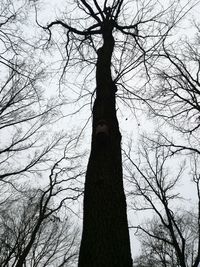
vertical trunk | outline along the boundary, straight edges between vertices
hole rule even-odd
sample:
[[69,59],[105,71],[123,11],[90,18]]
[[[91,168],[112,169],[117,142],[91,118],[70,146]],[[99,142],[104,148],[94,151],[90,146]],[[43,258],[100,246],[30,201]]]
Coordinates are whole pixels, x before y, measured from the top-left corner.
[[83,231],[79,257],[79,267],[131,267],[132,263],[126,211],[126,202],[123,188],[121,150],[121,137],[116,115],[115,98],[116,87],[112,80],[110,67],[112,54],[114,46],[114,39],[112,35],[112,31],[105,31],[104,37],[104,45],[99,49],[98,54],[96,74],[96,81],[97,85],[96,92],[96,98],[93,109],[92,147],[87,170],[85,186],[84,205]]

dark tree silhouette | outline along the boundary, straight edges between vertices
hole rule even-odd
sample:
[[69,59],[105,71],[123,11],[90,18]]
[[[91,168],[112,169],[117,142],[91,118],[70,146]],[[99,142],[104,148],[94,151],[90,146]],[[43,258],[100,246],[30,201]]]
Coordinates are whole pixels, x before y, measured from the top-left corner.
[[[196,21],[192,37],[183,36],[175,42],[166,37],[163,42],[162,49],[159,53],[161,57],[152,68],[149,73],[151,80],[140,93],[140,95],[150,108],[150,112],[151,116],[156,117],[156,122],[159,126],[152,135],[147,137],[142,141],[145,146],[140,152],[141,160],[137,162],[132,157],[132,163],[135,167],[137,171],[132,171],[132,180],[137,192],[137,196],[143,196],[147,205],[136,207],[136,209],[150,209],[157,214],[163,227],[167,230],[169,239],[164,241],[176,251],[177,260],[180,266],[198,266],[200,261],[200,245],[199,238],[200,228],[198,223],[199,219],[199,160],[200,151],[199,148],[199,101],[200,97],[199,68],[199,22]],[[186,235],[181,223],[189,226],[189,222],[183,217],[182,223],[179,219],[177,210],[174,207],[181,191],[176,185],[181,177],[185,178],[181,181],[187,186],[189,192],[191,186],[196,186],[196,194],[191,193],[192,210],[197,214],[190,214],[191,218],[196,219],[196,224],[193,228],[195,234],[195,238],[190,243],[191,234]],[[179,178],[172,175],[169,179],[169,169],[179,169],[180,159],[184,159],[183,167],[188,169]],[[148,229],[139,227],[141,231],[146,231],[146,234],[152,234],[152,238],[159,239],[159,234],[155,235]],[[162,212],[156,204],[156,199],[160,202],[163,208]],[[152,151],[155,151],[155,161],[152,165]],[[170,165],[166,163],[173,159]],[[167,217],[163,217],[163,210]],[[170,131],[166,133],[167,126]],[[168,165],[168,170],[163,166]],[[185,203],[190,203],[184,199]],[[191,178],[189,181],[188,176]]]
[[[13,189],[7,200],[1,203],[0,210],[0,264],[2,267],[11,266],[19,267],[26,266],[51,266],[55,264],[58,266],[76,266],[78,255],[78,238],[79,232],[77,227],[73,226],[73,222],[69,217],[70,212],[65,204],[73,200],[77,200],[82,193],[81,189],[77,187],[77,180],[81,173],[77,171],[77,165],[70,166],[70,162],[74,160],[78,163],[79,155],[73,158],[69,156],[73,139],[70,139],[66,145],[64,155],[56,162],[53,165],[48,176],[47,185],[33,188],[28,188],[22,185],[17,192]],[[68,165],[69,167],[63,167],[63,162]]]
[[[83,231],[79,257],[79,267],[90,266],[113,267],[111,266],[125,267],[132,266],[126,209],[126,203],[123,185],[121,150],[121,137],[116,112],[116,97],[119,86],[123,93],[124,98],[129,97],[129,90],[122,78],[129,74],[134,69],[143,64],[147,72],[149,61],[160,45],[161,41],[175,23],[177,19],[175,9],[171,14],[170,19],[164,20],[165,13],[168,16],[173,6],[151,13],[155,2],[149,1],[138,6],[134,2],[134,15],[131,14],[129,20],[126,11],[126,5],[131,7],[132,1],[117,0],[109,1],[91,1],[82,0],[73,2],[75,6],[74,11],[80,19],[72,19],[70,17],[53,21],[43,28],[49,32],[49,41],[51,38],[54,25],[61,26],[64,30],[66,38],[66,49],[67,61],[64,70],[65,71],[70,61],[77,61],[77,52],[79,61],[96,64],[96,98],[93,106],[92,115],[92,141],[91,152],[87,169],[85,186],[84,205]],[[116,75],[112,75],[111,68],[113,63]],[[89,54],[96,52],[96,60]],[[178,1],[173,8],[174,10]]]
[[37,54],[38,48],[35,42],[27,32],[26,25],[31,25],[29,1],[22,0],[18,1],[2,0],[0,4],[0,66],[1,70],[0,85],[0,200],[0,266],[44,266],[72,266],[76,263],[78,247],[76,241],[78,232],[73,232],[68,219],[64,218],[66,204],[75,200],[82,194],[77,182],[77,178],[81,173],[80,168],[76,172],[78,159],[74,151],[75,138],[71,138],[68,133],[59,131],[55,132],[52,126],[54,122],[62,117],[60,110],[63,103],[59,100],[46,95],[42,83],[46,77],[46,73],[43,67],[42,61],[38,62]]
[[45,97],[45,93],[41,86],[41,82],[43,82],[45,77],[45,72],[41,63],[39,66],[36,56],[37,48],[33,40],[31,44],[29,39],[25,34],[23,25],[27,20],[29,9],[28,3],[22,0],[17,4],[11,1],[3,0],[0,5],[0,65],[1,69],[0,88],[0,139],[2,140],[0,146],[0,185],[7,181],[14,183],[15,180],[20,181],[22,177],[30,177],[35,174],[38,175],[37,171],[44,169],[44,165],[52,159],[51,153],[63,140],[65,134],[58,134],[55,136],[47,136],[47,128],[58,118],[60,113],[61,101]]
[[[185,266],[198,267],[200,260],[200,244],[199,240],[200,236],[199,220],[200,216],[200,207],[199,166],[199,157],[195,156],[193,158],[188,154],[180,160],[181,154],[176,153],[172,154],[171,147],[165,146],[161,137],[156,140],[152,140],[144,136],[137,158],[132,155],[130,147],[129,152],[124,152],[127,158],[126,167],[127,173],[127,178],[129,182],[130,194],[132,198],[132,208],[137,211],[149,211],[148,216],[154,215],[153,220],[147,219],[146,223],[132,226],[133,229],[136,229],[138,235],[142,237],[140,239],[142,246],[146,244],[147,260],[142,261],[146,264],[152,260],[157,260],[157,266],[176,266],[187,267]],[[192,193],[196,196],[195,203],[185,198],[180,188],[181,182],[185,183],[188,176],[189,172],[192,184],[188,183],[188,187],[192,185],[197,190]],[[190,162],[189,167],[186,163],[189,158]]]
[[[134,266],[137,267],[153,266],[166,267],[175,267],[180,266],[180,260],[177,256],[176,250],[173,245],[170,241],[168,229],[162,224],[158,218],[155,217],[147,221],[143,227],[143,231],[137,231],[141,244],[141,253],[134,261]],[[177,213],[176,218],[178,224],[186,243],[185,248],[185,258],[186,266],[191,266],[194,262],[195,255],[199,237],[196,230],[197,220],[198,216],[191,211],[183,211],[177,210],[176,213]],[[176,234],[177,240],[180,240],[177,233]]]

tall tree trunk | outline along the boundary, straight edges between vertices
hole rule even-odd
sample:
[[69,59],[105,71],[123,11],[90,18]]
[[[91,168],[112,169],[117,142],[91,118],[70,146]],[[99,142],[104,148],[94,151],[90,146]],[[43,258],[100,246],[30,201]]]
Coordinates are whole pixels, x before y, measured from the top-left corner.
[[93,118],[92,143],[91,152],[87,169],[85,186],[84,205],[83,231],[79,257],[79,267],[131,267],[132,263],[126,210],[126,203],[123,186],[122,171],[121,146],[121,136],[116,115],[115,98],[116,87],[111,76],[111,59],[114,46],[114,39],[112,35],[112,30],[105,29],[103,36],[104,42],[103,46],[98,51],[98,55],[96,73],[96,81],[97,85],[96,92],[96,98],[93,109]]

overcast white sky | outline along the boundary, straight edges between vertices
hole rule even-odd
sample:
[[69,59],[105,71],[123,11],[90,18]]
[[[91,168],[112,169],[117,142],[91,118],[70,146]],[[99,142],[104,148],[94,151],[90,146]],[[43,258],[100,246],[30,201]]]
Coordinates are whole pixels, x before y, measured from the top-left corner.
[[[122,140],[123,144],[127,144],[130,137],[133,139],[134,145],[136,147],[141,134],[145,131],[147,133],[153,133],[156,127],[157,127],[157,123],[149,118],[148,116],[140,111],[137,111],[134,115],[134,112],[124,109],[120,105],[120,110],[118,110],[118,114],[120,127],[123,138]],[[54,18],[59,17],[61,11],[63,13],[65,8],[68,4],[67,1],[61,0],[60,1],[54,0],[44,0],[39,2],[40,9],[38,12],[38,21],[44,25],[50,21]],[[80,129],[84,126],[87,120],[90,115],[90,105],[81,111],[83,112],[73,116],[67,117],[58,123],[59,127],[63,127],[65,124],[69,129],[69,131],[76,129],[74,128]],[[187,182],[183,181],[182,185],[180,185],[180,189],[185,197],[193,199],[194,195],[194,186]],[[48,88],[48,92],[51,92],[53,95],[55,89],[58,93],[58,83],[59,75],[56,76],[52,75],[52,76],[44,87]],[[138,222],[148,217],[147,213],[139,214],[129,212],[129,221],[133,224],[138,224]],[[91,131],[91,120],[82,135],[85,136],[84,143],[85,148],[90,146],[90,138],[89,138]],[[138,252],[138,244],[134,237],[133,232],[130,233],[132,243],[132,252],[134,257]],[[53,68],[57,66],[57,62],[55,65],[53,63],[57,60],[56,55],[59,56],[59,52],[54,52],[53,56],[49,58],[47,53],[47,60]],[[69,105],[63,112],[65,114],[72,113],[79,108],[82,102],[81,100],[80,104],[76,104],[75,109],[73,105]],[[192,31],[188,30],[188,25],[184,21],[184,26],[182,23],[179,33],[181,32],[188,33],[188,36],[192,34]],[[193,10],[193,18],[198,16],[199,6]],[[187,23],[191,23],[192,18],[191,16]],[[186,2],[182,0],[182,5]],[[73,2],[72,0],[68,2]],[[76,74],[74,72],[74,77]],[[68,89],[66,87],[66,92]],[[53,62],[51,62],[53,58]]]

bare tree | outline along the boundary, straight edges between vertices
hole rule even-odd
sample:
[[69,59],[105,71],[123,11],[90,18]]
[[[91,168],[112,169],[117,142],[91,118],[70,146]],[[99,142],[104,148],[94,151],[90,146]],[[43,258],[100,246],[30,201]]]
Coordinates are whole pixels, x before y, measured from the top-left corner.
[[[73,228],[73,222],[67,217],[64,218],[60,217],[59,213],[55,211],[54,212],[52,207],[52,215],[46,214],[40,223],[39,215],[40,211],[39,207],[41,204],[41,200],[37,198],[36,191],[34,196],[27,200],[23,199],[23,203],[17,202],[11,206],[6,206],[7,210],[1,213],[1,254],[0,261],[2,266],[52,266],[52,264],[57,264],[57,266],[75,266],[76,261],[78,254],[78,233],[77,229]],[[35,228],[38,223],[40,224],[35,237],[33,235]],[[23,256],[30,243],[30,249],[25,257]],[[54,206],[51,202],[51,207]]]
[[26,38],[25,24],[29,13],[29,7],[26,1],[18,1],[18,3],[6,0],[1,2],[0,9],[0,64],[1,68],[0,91],[0,137],[2,141],[0,145],[0,183],[16,179],[20,180],[24,176],[38,175],[38,171],[46,169],[48,164],[53,158],[53,151],[56,147],[59,148],[59,146],[65,138],[65,134],[51,130],[51,136],[48,132],[53,122],[62,116],[60,109],[63,104],[60,100],[46,96],[42,84],[46,77],[45,71],[41,62],[37,61],[35,56],[37,48],[34,43],[30,44],[28,37]]
[[[134,262],[134,266],[160,266],[164,267],[171,266],[173,267],[180,266],[174,246],[165,241],[169,239],[169,233],[166,227],[158,221],[158,219],[154,218],[147,221],[144,228],[148,231],[148,235],[143,231],[139,231],[138,233],[141,244],[141,254],[136,258]],[[176,218],[183,235],[186,241],[185,256],[186,266],[192,266],[194,259],[194,255],[196,251],[197,246],[199,237],[196,231],[197,220],[197,216],[191,211],[184,211],[176,210]]]
[[[156,1],[129,1],[122,0],[104,1],[100,3],[96,1],[74,0],[70,13],[66,12],[62,18],[54,20],[42,28],[48,32],[49,38],[47,44],[51,44],[55,31],[59,26],[62,30],[66,59],[63,64],[62,79],[71,67],[79,65],[84,71],[86,67],[92,74],[87,77],[96,77],[96,89],[88,92],[93,97],[95,91],[96,98],[93,104],[92,117],[92,142],[91,153],[87,169],[85,186],[83,231],[79,259],[79,266],[132,266],[126,209],[126,202],[123,187],[121,149],[121,138],[116,111],[116,96],[131,107],[135,97],[147,100],[132,88],[135,74],[143,67],[149,82],[151,76],[155,60],[164,54],[165,59],[170,61],[173,55],[169,55],[165,45],[166,37],[174,26],[189,9],[187,5],[182,7],[179,0],[165,7],[160,4],[155,6]],[[43,69],[34,64],[33,56],[30,61],[24,58],[27,53],[26,45],[31,46],[21,35],[23,28],[18,26],[27,15],[23,0],[21,7],[16,7],[12,2],[5,0],[2,5],[0,30],[1,38],[1,46],[5,48],[1,54],[1,64],[5,70],[5,75],[1,82],[1,98],[0,102],[1,130],[0,135],[6,136],[4,143],[0,149],[1,179],[3,183],[13,182],[14,176],[19,180],[25,175],[30,177],[43,173],[51,166],[50,184],[45,191],[39,190],[39,208],[23,216],[30,219],[34,226],[33,229],[27,228],[28,236],[21,233],[13,247],[20,249],[15,257],[13,252],[4,260],[5,264],[13,260],[16,267],[20,267],[35,254],[33,266],[41,263],[39,259],[46,248],[41,245],[40,240],[51,237],[45,231],[45,222],[51,230],[58,223],[56,211],[60,209],[67,198],[74,199],[74,192],[81,193],[77,187],[59,187],[61,181],[56,179],[67,169],[53,163],[52,167],[54,149],[63,144],[64,136],[57,136],[46,145],[44,132],[57,115],[59,103],[51,100],[47,102],[42,99],[42,93],[38,86],[43,77]],[[140,170],[136,163],[133,163],[140,175],[145,174],[142,178],[148,177],[141,186],[136,179],[134,182],[141,195],[167,227],[181,266],[185,266],[185,240],[168,205],[169,200],[176,198],[177,194],[167,195],[180,178],[182,169],[175,179],[165,184],[166,175],[163,176],[163,165],[168,157],[172,150],[167,150],[167,156],[165,150],[161,156],[163,164],[156,163],[156,172],[151,167],[151,162],[146,156],[149,173]],[[49,201],[70,188],[72,195],[63,197],[55,208],[49,207]],[[159,209],[154,204],[147,189],[150,185],[150,191],[162,204],[166,213],[166,218],[162,216]],[[159,174],[152,183],[148,182],[150,172],[157,175],[157,169]],[[197,266],[199,259],[199,248],[193,266]],[[43,258],[43,264],[50,264],[51,259]],[[182,79],[190,84],[189,80],[181,73]],[[60,265],[66,263],[62,253]],[[16,244],[19,240],[24,239],[25,243]],[[0,203],[6,203],[6,197]],[[40,25],[38,16],[36,22]],[[33,53],[37,46],[33,46]]]
[[[195,27],[194,31],[195,31],[194,37],[189,40],[187,37],[176,42],[170,43],[167,37],[163,43],[163,49],[157,66],[156,64],[154,70],[155,75],[152,79],[152,83],[148,83],[151,88],[149,92],[149,97],[152,97],[152,103],[154,99],[156,104],[152,106],[155,107],[156,116],[160,116],[172,126],[183,133],[191,134],[198,130],[199,124],[199,54],[200,56],[199,47],[199,28]],[[161,60],[164,67],[163,69],[161,66]]]
[[[92,112],[92,147],[87,170],[85,186],[83,231],[79,259],[79,266],[132,266],[126,211],[126,204],[123,187],[122,174],[121,145],[121,139],[116,112],[116,96],[119,95],[123,99],[128,98],[132,104],[133,99],[130,95],[130,90],[126,81],[132,77],[142,64],[147,71],[153,55],[157,52],[163,39],[184,13],[178,1],[164,8],[160,3],[155,9],[155,1],[145,1],[137,2],[118,0],[100,2],[95,0],[91,1],[79,0],[69,5],[69,12],[64,13],[63,17],[50,22],[47,26],[41,27],[49,33],[49,44],[55,34],[54,29],[59,27],[63,30],[62,39],[65,43],[66,55],[67,59],[64,63],[63,78],[71,67],[79,65],[83,70],[89,65],[91,71],[96,64],[96,89],[90,91],[91,95],[96,94]],[[39,16],[37,13],[37,22],[40,26]]]
[[[191,266],[198,267],[200,260],[200,252],[199,240],[200,236],[199,221],[199,179],[198,175],[199,171],[197,167],[199,159],[195,158],[189,167],[184,160],[181,164],[180,161],[180,155],[172,154],[170,148],[166,146],[159,146],[159,140],[152,142],[145,138],[137,160],[131,159],[131,152],[126,154],[129,163],[127,165],[128,179],[132,187],[132,191],[130,195],[135,198],[133,209],[140,211],[151,211],[155,218],[154,221],[150,221],[145,225],[133,226],[137,231],[142,232],[144,246],[145,241],[148,249],[152,248],[156,252],[154,245],[157,246],[160,255],[153,254],[153,257],[157,255],[155,259],[160,261],[161,266],[180,266],[182,267]],[[192,182],[196,187],[196,195],[197,203],[193,208],[193,212],[181,212],[181,208],[177,209],[180,204],[179,200],[185,201],[185,206],[187,202],[181,194],[181,190],[178,187],[183,178],[187,180],[187,172],[183,170],[190,168],[191,172]],[[172,253],[174,262],[171,262],[169,253]],[[160,251],[160,246],[164,250]],[[163,256],[163,264],[161,259]],[[143,237],[146,236],[146,241]]]
[[[156,131],[142,140],[143,146],[136,158],[129,150],[125,151],[126,156],[131,159],[132,169],[127,166],[130,180],[135,189],[133,196],[142,197],[143,201],[136,200],[134,208],[137,210],[149,210],[156,214],[156,222],[149,222],[148,227],[138,226],[137,228],[142,231],[150,248],[150,243],[155,252],[156,246],[165,247],[169,252],[172,247],[174,263],[170,262],[165,250],[163,252],[163,264],[159,259],[161,266],[174,266],[198,266],[200,261],[199,254],[199,169],[199,74],[199,23],[195,22],[195,29],[194,38],[181,37],[178,41],[173,39],[173,42],[168,35],[163,40],[162,48],[159,52],[158,60],[150,68],[148,74],[148,81],[143,88],[144,90],[137,91],[139,97],[148,105],[150,117],[156,118],[156,123],[159,123],[160,129]],[[178,202],[181,195],[181,189],[179,189],[179,182],[182,181],[190,187],[191,183],[188,177],[189,172],[193,184],[196,188],[196,192],[195,196],[196,202],[192,207],[195,213],[189,213],[186,215],[177,211]],[[138,259],[148,266],[148,260],[158,260],[158,256],[151,258],[148,250],[145,261],[144,256]],[[159,227],[165,232],[164,239],[159,233]],[[183,165],[180,168],[180,159],[184,159]],[[187,206],[188,202],[182,199]],[[158,264],[150,262],[154,265]]]
[[[65,153],[62,158],[53,165],[49,177],[49,183],[43,188],[22,189],[16,196],[16,192],[13,199],[9,198],[1,207],[0,212],[0,229],[1,251],[0,262],[2,266],[14,266],[18,267],[27,266],[74,266],[78,255],[78,240],[79,232],[77,227],[72,226],[73,222],[69,217],[69,202],[78,199],[82,194],[81,187],[78,187],[78,179],[82,174],[77,170],[79,157],[69,158],[67,154],[67,149],[71,143],[69,142]],[[68,160],[70,165],[72,160],[76,160],[76,166],[63,167],[63,161],[66,166]]]
[[[194,33],[190,37],[184,36],[177,40],[171,40],[169,36],[163,39],[162,49],[159,53],[159,58],[149,72],[151,79],[141,91],[142,98],[148,105],[151,116],[155,117],[160,120],[160,124],[166,125],[176,133],[174,138],[172,134],[170,138],[161,131],[159,133],[165,141],[164,142],[174,153],[182,151],[186,153],[195,153],[199,154],[199,110],[200,112],[199,103],[199,59],[200,55],[199,46],[199,24],[198,20],[195,24],[190,26]],[[177,141],[177,135],[181,138]]]
[[[45,81],[46,75],[42,62],[38,60],[36,52],[37,48],[36,44],[28,39],[25,25],[28,21],[29,11],[28,1],[4,1],[0,3],[0,64],[1,68],[0,91],[0,137],[1,141],[0,148],[0,240],[0,266],[28,266],[75,266],[77,256],[78,230],[72,227],[73,220],[69,219],[70,202],[77,200],[82,194],[82,186],[78,179],[82,174],[78,157],[74,150],[75,138],[70,137],[66,132],[56,131],[52,127],[62,116],[60,109],[64,103],[58,98],[50,98],[45,92],[41,83]],[[37,188],[35,182],[40,185]],[[29,187],[25,185],[28,181]]]

